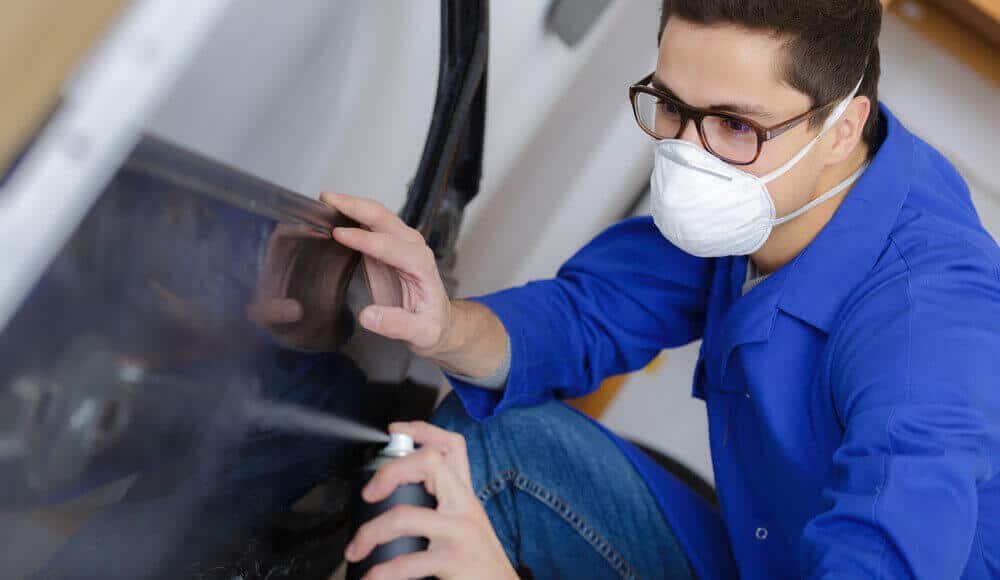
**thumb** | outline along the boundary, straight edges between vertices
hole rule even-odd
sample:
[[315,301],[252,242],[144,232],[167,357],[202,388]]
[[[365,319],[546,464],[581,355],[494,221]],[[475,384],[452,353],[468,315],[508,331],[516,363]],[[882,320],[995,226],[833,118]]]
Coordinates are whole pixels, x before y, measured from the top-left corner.
[[371,305],[367,307],[361,312],[359,320],[362,326],[372,332],[388,338],[403,340],[418,347],[422,346],[420,338],[425,334],[422,327],[429,323],[403,308]]

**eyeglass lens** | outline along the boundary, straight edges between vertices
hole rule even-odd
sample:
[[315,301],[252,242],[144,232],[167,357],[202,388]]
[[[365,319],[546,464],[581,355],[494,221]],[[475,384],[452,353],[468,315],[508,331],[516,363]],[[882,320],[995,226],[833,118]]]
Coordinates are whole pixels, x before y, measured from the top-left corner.
[[[702,133],[708,147],[717,155],[735,163],[749,163],[756,157],[758,149],[758,135],[754,128],[737,118],[723,115],[706,115],[702,121]],[[638,118],[645,129],[661,139],[670,139],[679,138],[682,131],[682,115],[677,105],[669,101],[648,93],[640,92],[636,94],[635,106]]]

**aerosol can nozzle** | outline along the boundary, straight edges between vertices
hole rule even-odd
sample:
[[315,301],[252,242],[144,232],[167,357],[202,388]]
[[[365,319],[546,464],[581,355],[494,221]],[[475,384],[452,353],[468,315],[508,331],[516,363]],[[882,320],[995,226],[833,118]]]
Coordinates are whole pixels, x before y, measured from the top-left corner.
[[381,454],[393,456],[405,456],[414,451],[414,443],[412,438],[408,435],[401,433],[392,433],[388,444],[383,450]]

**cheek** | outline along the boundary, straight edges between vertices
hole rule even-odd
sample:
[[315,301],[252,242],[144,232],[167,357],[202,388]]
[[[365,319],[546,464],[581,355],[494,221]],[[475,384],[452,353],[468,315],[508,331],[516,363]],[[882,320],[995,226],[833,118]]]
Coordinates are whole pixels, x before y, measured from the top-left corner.
[[785,174],[767,185],[775,206],[777,217],[782,217],[804,206],[815,197],[815,189],[818,181],[819,173],[809,162],[808,157],[794,167]]

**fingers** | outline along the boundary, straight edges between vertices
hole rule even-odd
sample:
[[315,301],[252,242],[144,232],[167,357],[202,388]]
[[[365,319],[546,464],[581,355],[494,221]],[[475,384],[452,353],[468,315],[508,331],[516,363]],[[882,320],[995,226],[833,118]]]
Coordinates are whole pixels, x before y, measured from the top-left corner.
[[[364,578],[388,580],[434,576],[445,578],[465,577],[475,568],[475,577],[510,578],[517,577],[485,511],[470,486],[462,482],[446,461],[444,453],[464,455],[464,439],[427,424],[414,422],[393,424],[392,431],[412,433],[414,438],[424,441],[425,445],[412,454],[392,460],[381,467],[361,492],[366,502],[378,502],[389,496],[399,485],[423,482],[428,491],[437,497],[437,509],[403,505],[397,506],[361,526],[344,553],[349,561],[361,561],[368,557],[375,548],[402,537],[423,537],[431,541],[427,550],[399,556],[370,569]],[[445,452],[432,447],[440,446]]]
[[366,502],[375,503],[386,498],[401,485],[416,483],[423,483],[428,492],[436,497],[439,509],[444,513],[451,512],[460,506],[466,495],[471,496],[471,491],[445,462],[443,455],[438,451],[428,447],[424,447],[409,455],[390,461],[381,467],[362,490],[362,497]]
[[389,433],[404,433],[408,435],[418,444],[435,449],[442,453],[447,463],[471,489],[471,478],[466,441],[462,435],[445,430],[425,422],[420,421],[416,422],[397,422],[389,425]]
[[385,337],[409,341],[413,336],[419,327],[420,322],[415,315],[401,308],[389,307],[370,306],[362,310],[359,319],[362,326],[368,330]]
[[440,342],[443,331],[440,325],[421,319],[419,315],[398,307],[370,306],[361,311],[359,321],[363,327],[372,332],[388,338],[402,340],[418,348],[425,349],[432,347]]
[[441,560],[441,555],[425,551],[421,551],[410,554],[398,556],[384,563],[374,567],[365,575],[364,580],[394,580],[402,578],[422,578],[439,576],[444,564]]
[[351,561],[360,561],[367,557],[374,548],[402,537],[421,537],[434,538],[451,537],[454,526],[449,524],[448,518],[429,508],[406,505],[399,505],[360,526],[354,537],[345,550],[345,557]]
[[349,217],[377,232],[394,235],[411,242],[423,242],[423,237],[415,230],[406,225],[399,217],[383,205],[373,200],[361,198],[330,192],[321,193],[320,200],[334,207]]
[[346,246],[378,260],[400,271],[421,276],[430,276],[436,265],[433,253],[423,241],[412,241],[384,233],[372,232],[356,228],[336,228],[333,233],[335,240]]

